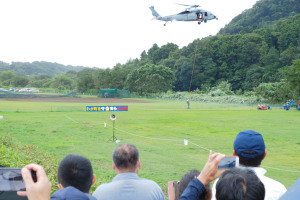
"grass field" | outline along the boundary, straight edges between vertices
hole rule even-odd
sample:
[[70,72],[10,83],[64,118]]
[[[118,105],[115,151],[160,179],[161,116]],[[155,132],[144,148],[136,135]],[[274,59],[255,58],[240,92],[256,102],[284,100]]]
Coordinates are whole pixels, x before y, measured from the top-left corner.
[[[228,155],[232,155],[234,138],[241,130],[253,129],[264,135],[267,151],[267,156],[261,165],[268,171],[266,175],[283,183],[288,188],[300,177],[300,112],[295,110],[285,111],[276,107],[269,111],[258,111],[253,107],[249,106],[199,103],[191,102],[191,109],[187,109],[186,103],[177,101],[164,101],[152,100],[153,103],[128,103],[129,112],[114,112],[117,117],[115,125],[116,137],[123,143],[133,143],[139,148],[141,162],[140,177],[151,179],[157,182],[163,189],[166,195],[168,180],[180,180],[183,174],[194,168],[201,170],[208,157],[208,149]],[[70,153],[80,154],[89,158],[92,162],[97,178],[96,186],[104,182],[110,182],[115,174],[111,167],[112,160],[111,155],[113,150],[118,144],[108,141],[112,136],[112,121],[108,118],[113,112],[85,112],[85,106],[96,106],[108,104],[84,103],[32,102],[17,102],[0,100],[0,113],[3,117],[0,121],[0,135],[10,134],[18,141],[24,144],[34,144],[41,150],[52,154],[56,157],[58,162],[66,155]],[[189,140],[189,145],[184,146],[184,139]],[[108,105],[119,105],[116,103]],[[107,126],[103,127],[106,121]]]

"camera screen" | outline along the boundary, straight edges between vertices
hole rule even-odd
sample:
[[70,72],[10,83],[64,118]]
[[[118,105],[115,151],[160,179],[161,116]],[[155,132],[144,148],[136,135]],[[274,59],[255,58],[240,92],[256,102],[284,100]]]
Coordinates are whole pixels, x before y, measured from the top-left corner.
[[218,169],[227,169],[236,167],[238,164],[238,157],[230,156],[231,157],[226,157],[221,160],[218,166]]
[[0,168],[0,191],[16,191],[25,190],[25,186],[21,173],[21,168]]

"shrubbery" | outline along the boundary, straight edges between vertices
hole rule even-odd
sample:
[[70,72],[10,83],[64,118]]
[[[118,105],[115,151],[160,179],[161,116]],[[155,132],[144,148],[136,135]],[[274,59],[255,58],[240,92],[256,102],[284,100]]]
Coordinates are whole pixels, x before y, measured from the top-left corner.
[[284,82],[277,82],[273,83],[262,83],[257,87],[254,90],[255,94],[258,95],[262,96],[270,102],[284,102],[288,99],[293,98],[295,98],[292,90],[289,89],[287,84]]
[[[210,88],[206,88],[209,90],[205,91],[201,91],[198,89],[192,92],[177,92],[169,91],[165,93],[157,94],[156,93],[155,97],[166,99],[186,100],[188,99],[191,101],[209,102],[222,103],[232,103],[241,104],[245,103],[248,104],[252,104],[261,103],[266,101],[267,100],[260,95],[256,95],[255,92],[247,92],[246,91],[244,95],[235,95],[233,91],[231,89],[231,84],[226,81],[222,81],[217,86]],[[243,91],[239,91],[236,93],[241,94],[242,92]]]
[[250,96],[242,95],[226,95],[222,90],[218,89],[210,92],[206,94],[200,94],[192,92],[176,92],[168,91],[167,93],[163,93],[155,95],[158,98],[166,99],[185,100],[189,99],[191,101],[207,102],[222,103],[249,104],[254,104],[264,102],[266,101],[263,97],[254,95],[248,95]]
[[0,137],[0,149],[1,161],[1,165],[7,167],[21,168],[30,163],[35,163],[43,166],[47,174],[48,178],[52,184],[52,193],[58,189],[56,180],[58,164],[57,159],[53,155],[39,151],[36,146],[32,145],[24,145],[20,143],[15,141],[10,135]]

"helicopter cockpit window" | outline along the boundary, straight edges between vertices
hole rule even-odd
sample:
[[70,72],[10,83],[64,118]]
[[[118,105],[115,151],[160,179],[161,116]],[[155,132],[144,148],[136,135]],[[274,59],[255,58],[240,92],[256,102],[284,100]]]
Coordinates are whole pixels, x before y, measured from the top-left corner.
[[205,16],[207,16],[207,12],[205,12]]
[[189,11],[184,11],[182,12],[178,14],[189,14],[191,12]]

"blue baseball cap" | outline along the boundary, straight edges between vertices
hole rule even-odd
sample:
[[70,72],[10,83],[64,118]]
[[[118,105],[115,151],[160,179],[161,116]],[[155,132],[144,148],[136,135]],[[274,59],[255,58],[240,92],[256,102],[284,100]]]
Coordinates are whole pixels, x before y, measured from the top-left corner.
[[236,137],[236,138],[234,142],[234,149],[237,154],[248,158],[254,158],[258,156],[263,154],[265,151],[265,145],[263,137],[261,134],[255,131],[251,130],[247,130],[240,132]]

